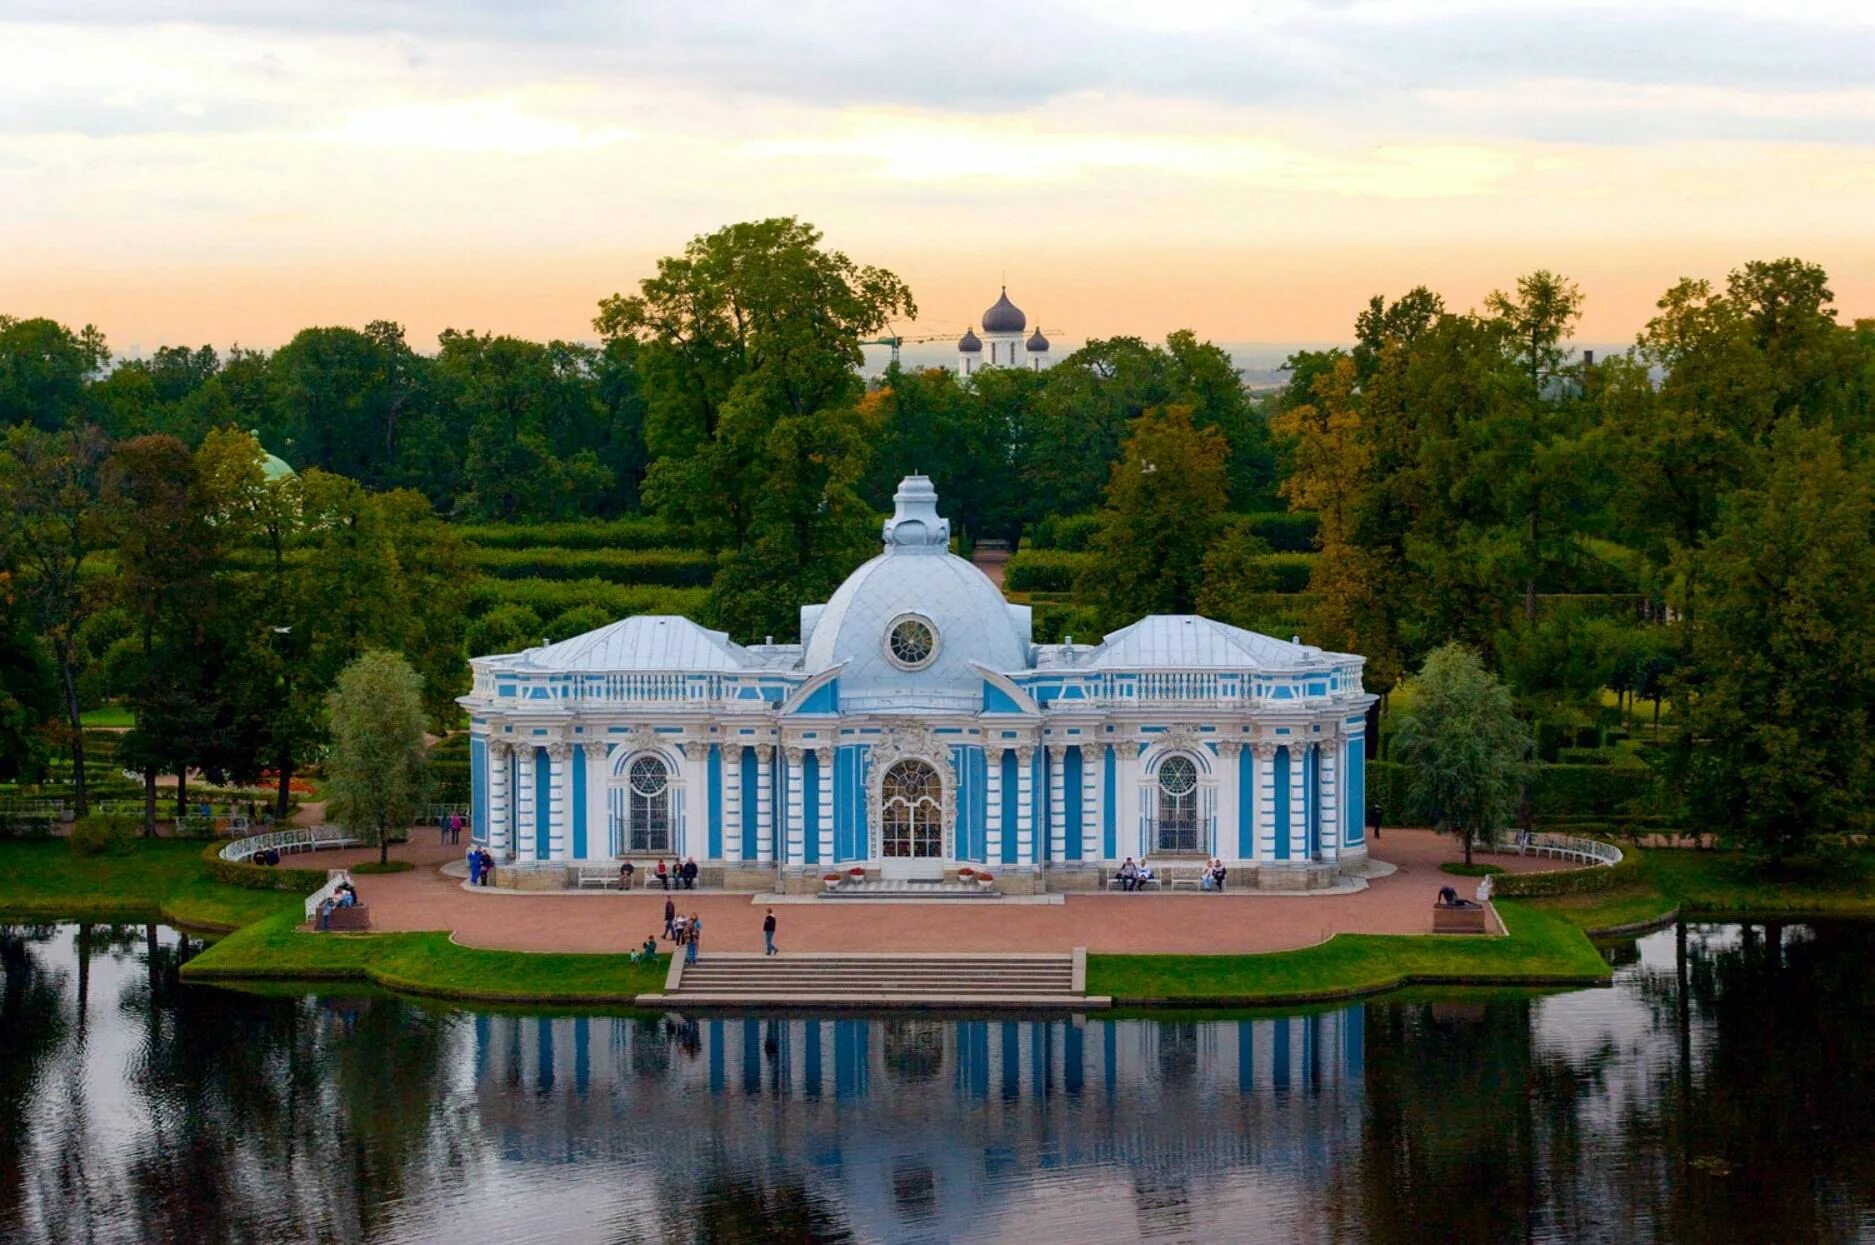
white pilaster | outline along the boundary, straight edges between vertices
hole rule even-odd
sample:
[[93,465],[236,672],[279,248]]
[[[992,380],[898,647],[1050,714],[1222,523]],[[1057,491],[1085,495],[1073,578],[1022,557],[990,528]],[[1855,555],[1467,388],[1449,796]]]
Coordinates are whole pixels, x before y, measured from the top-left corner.
[[739,863],[742,858],[742,782],[743,746],[737,743],[723,744],[723,857],[727,863]]
[[563,861],[570,858],[570,814],[571,804],[569,759],[571,746],[561,739],[547,744],[548,764],[548,822],[549,845],[548,856],[550,860]]
[[1333,861],[1338,859],[1341,840],[1339,820],[1339,788],[1340,760],[1344,743],[1339,731],[1321,742],[1320,769],[1320,807],[1317,813],[1322,860]]
[[987,863],[993,867],[1002,863],[1004,836],[1003,765],[1004,746],[992,743],[985,746],[986,762],[986,796],[987,806],[986,849]]
[[683,805],[684,811],[681,842],[676,846],[682,856],[694,857],[701,853],[707,855],[708,787],[708,759],[710,744],[702,740],[689,740],[681,745],[684,767]]
[[1239,821],[1242,795],[1240,777],[1240,756],[1243,746],[1238,740],[1224,740],[1219,745],[1220,778],[1217,786],[1215,855],[1229,863],[1242,860],[1239,843]]
[[755,747],[757,762],[757,860],[763,863],[774,863],[773,774],[774,745],[760,744]]
[[1018,771],[1017,780],[1017,863],[1031,865],[1035,863],[1035,834],[1032,763],[1035,749],[1026,745],[1015,748]]
[[799,747],[786,747],[785,752],[786,767],[785,816],[785,864],[798,865],[804,861],[803,749]]
[[513,750],[507,742],[491,740],[487,746],[489,770],[489,824],[487,830],[487,848],[496,861],[505,862],[512,859],[513,841],[512,808],[510,798],[510,774]]
[[1253,743],[1254,824],[1255,847],[1258,860],[1266,863],[1274,860],[1276,852],[1276,835],[1275,764],[1277,746],[1272,743]]
[[1289,744],[1289,801],[1287,833],[1290,837],[1289,859],[1294,863],[1303,863],[1309,859],[1308,840],[1308,817],[1311,811],[1308,806],[1307,771],[1306,761],[1310,745],[1306,741],[1298,740]]
[[1049,859],[1059,863],[1066,858],[1065,747],[1057,743],[1046,746],[1044,771],[1045,797],[1048,804],[1049,844]]
[[1104,759],[1104,747],[1083,745],[1079,747],[1081,765],[1082,811],[1081,834],[1083,862],[1102,859],[1103,851],[1102,821],[1100,799],[1102,788],[1101,778]]
[[815,750],[818,772],[817,809],[817,852],[820,863],[824,866],[832,865],[834,854],[834,749],[830,746],[822,746]]
[[525,856],[532,858],[537,852],[537,816],[536,785],[537,754],[533,744],[517,744],[516,785],[516,839],[514,845],[514,858]]

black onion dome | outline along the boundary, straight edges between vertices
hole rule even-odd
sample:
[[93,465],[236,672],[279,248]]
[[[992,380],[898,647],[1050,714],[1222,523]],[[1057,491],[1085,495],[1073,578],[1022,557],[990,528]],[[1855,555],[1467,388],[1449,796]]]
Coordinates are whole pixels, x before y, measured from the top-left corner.
[[1026,349],[1030,352],[1047,352],[1050,348],[1050,343],[1038,327],[1029,338],[1026,344]]
[[958,351],[968,353],[980,353],[982,349],[982,343],[973,330],[968,328],[958,343]]
[[1026,327],[1026,315],[1008,300],[1005,286],[998,302],[985,312],[982,318],[982,326],[987,333],[1021,333]]

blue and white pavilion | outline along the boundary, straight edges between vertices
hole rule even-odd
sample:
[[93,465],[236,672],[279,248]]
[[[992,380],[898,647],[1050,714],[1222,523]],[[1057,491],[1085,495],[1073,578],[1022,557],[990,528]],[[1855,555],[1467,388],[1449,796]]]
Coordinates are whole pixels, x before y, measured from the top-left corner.
[[856,570],[826,603],[802,608],[800,643],[745,647],[679,616],[636,616],[552,645],[471,660],[473,835],[519,875],[584,862],[695,856],[706,875],[732,887],[805,889],[833,866],[904,878],[941,878],[965,864],[987,865],[1006,890],[1092,888],[1127,856],[1164,865],[1222,857],[1237,883],[1284,889],[1319,886],[1366,861],[1363,789],[1366,710],[1374,698],[1361,689],[1362,658],[1261,635],[1196,616],[1149,616],[1092,644],[1035,645],[1029,607],[1011,604],[977,567],[949,552],[950,529],[927,477],[903,480],[878,555]]

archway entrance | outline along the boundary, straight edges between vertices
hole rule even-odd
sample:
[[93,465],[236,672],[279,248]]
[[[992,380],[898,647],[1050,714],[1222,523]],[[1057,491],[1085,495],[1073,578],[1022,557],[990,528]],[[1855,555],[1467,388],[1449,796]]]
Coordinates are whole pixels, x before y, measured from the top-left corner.
[[908,758],[893,764],[883,777],[880,811],[880,851],[882,875],[891,878],[941,878],[943,874],[943,808],[941,779],[934,767],[923,761]]

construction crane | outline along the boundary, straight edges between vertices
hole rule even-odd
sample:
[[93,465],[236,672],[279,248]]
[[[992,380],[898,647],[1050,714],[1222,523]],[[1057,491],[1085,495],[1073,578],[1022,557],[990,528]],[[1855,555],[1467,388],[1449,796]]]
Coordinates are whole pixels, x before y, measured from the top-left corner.
[[[938,333],[921,335],[889,335],[861,341],[860,346],[881,346],[890,348],[891,363],[900,363],[900,346],[907,344],[923,344],[942,341],[958,341],[963,334]],[[1046,338],[1061,334],[1061,330],[1048,330],[1038,327],[1031,332],[1041,332]]]

